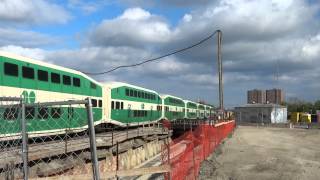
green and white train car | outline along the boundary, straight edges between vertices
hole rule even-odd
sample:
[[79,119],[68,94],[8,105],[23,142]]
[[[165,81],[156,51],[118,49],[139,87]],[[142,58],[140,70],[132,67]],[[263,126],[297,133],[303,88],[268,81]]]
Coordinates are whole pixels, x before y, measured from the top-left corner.
[[205,118],[205,105],[201,104],[198,103],[198,107],[197,105],[198,109],[198,118],[201,119]]
[[129,125],[130,126],[140,125],[160,120],[162,115],[162,100],[159,94],[155,91],[140,87],[124,83],[118,82],[111,82],[113,83],[104,84],[104,92],[102,92],[106,94],[106,102],[111,102],[106,104],[106,108],[105,113],[107,123],[111,123],[116,125],[123,126]]
[[[92,97],[94,118],[95,124],[102,120],[103,109],[102,100],[102,88],[101,84],[82,73],[77,71],[50,64],[24,57],[4,52],[0,52],[0,96],[24,97],[25,102],[29,103],[33,103],[55,101],[64,101],[74,99],[83,99],[88,97]],[[66,129],[73,130],[81,129],[87,127],[87,120],[85,115],[86,111],[84,107],[40,107],[38,108],[30,107],[26,109],[27,129],[30,133],[30,135],[34,134],[49,133],[56,133]],[[0,114],[4,115],[0,119],[0,134],[5,135],[16,135],[20,130],[20,122],[17,120],[18,116],[18,111],[13,108],[2,108]],[[75,113],[84,118],[75,120],[72,118]]]
[[210,106],[210,117],[214,117],[216,113],[215,108],[212,106]]
[[210,114],[211,106],[207,105],[203,105],[205,106],[205,118],[209,118],[210,116]]
[[185,110],[185,118],[188,119],[197,119],[197,103],[187,100],[184,100],[186,112]]
[[[115,82],[104,84],[99,83],[81,72],[16,55],[4,52],[0,52],[0,96],[7,96],[18,97],[23,96],[26,103],[33,103],[74,100],[82,100],[91,96],[93,108],[94,120],[95,125],[104,124],[111,124],[121,126],[133,126],[145,124],[163,119],[172,120],[188,118],[193,119],[206,117],[205,106],[191,101],[185,101],[181,98],[169,95],[160,95],[156,92],[152,90],[120,82]],[[75,106],[29,107],[26,109],[27,129],[30,137],[37,135],[49,135],[75,131],[80,131],[87,128],[86,108],[83,106]],[[18,111],[13,107],[0,109],[0,114],[4,115],[0,117],[0,136],[16,135],[20,130],[20,123],[18,120]],[[77,113],[77,118],[73,117]]]
[[163,95],[161,96],[162,100],[162,119],[166,119],[171,121],[173,120],[180,119],[184,119],[185,117],[185,104],[183,100],[181,98],[170,95]]

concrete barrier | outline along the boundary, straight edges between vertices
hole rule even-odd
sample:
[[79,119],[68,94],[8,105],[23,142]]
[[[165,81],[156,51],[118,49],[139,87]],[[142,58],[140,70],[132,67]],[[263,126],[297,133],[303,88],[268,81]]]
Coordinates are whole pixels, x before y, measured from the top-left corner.
[[[138,166],[152,158],[157,155],[161,152],[161,148],[164,143],[164,140],[156,140],[145,144],[142,146],[138,148],[134,149],[130,149],[127,151],[118,155],[119,159],[119,170],[125,170],[132,169]],[[102,166],[104,167],[103,172],[108,172],[115,171],[117,162],[116,161],[116,156],[115,156],[111,153],[107,153],[105,157],[105,161],[99,163],[106,163]]]

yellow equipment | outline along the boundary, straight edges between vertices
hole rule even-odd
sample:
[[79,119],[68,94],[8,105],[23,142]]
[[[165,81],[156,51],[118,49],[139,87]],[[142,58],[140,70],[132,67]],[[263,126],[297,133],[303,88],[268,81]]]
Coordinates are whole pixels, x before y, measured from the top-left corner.
[[291,119],[290,117],[291,123],[298,123],[300,119],[300,112],[292,112],[291,115]]
[[301,113],[300,118],[301,122],[304,123],[309,123],[310,125],[311,121],[311,114],[305,113]]

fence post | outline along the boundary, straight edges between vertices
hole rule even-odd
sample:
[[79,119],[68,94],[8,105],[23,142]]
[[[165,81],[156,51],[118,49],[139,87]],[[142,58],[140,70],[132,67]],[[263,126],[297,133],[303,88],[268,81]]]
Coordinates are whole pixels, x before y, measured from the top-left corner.
[[114,144],[114,128],[112,126],[112,147]]
[[116,179],[118,180],[119,178],[118,174],[119,168],[119,143],[117,140],[116,145]]
[[92,104],[91,99],[89,96],[87,99],[87,104],[86,104],[88,120],[89,133],[90,147],[91,157],[93,173],[93,179],[95,180],[99,180],[100,178],[99,171],[99,167],[97,155],[96,150],[96,145],[95,132],[93,120]]
[[[165,144],[167,144],[167,151],[168,155],[167,156],[168,160],[168,164],[170,167],[171,169],[170,158],[170,144],[169,137],[165,140]],[[169,180],[173,179],[171,177],[171,171],[169,171],[167,175],[168,175],[168,180]]]
[[21,106],[21,124],[22,142],[22,150],[23,168],[24,180],[28,180],[28,151],[27,142],[28,144],[27,133],[25,117],[25,103],[22,99],[20,102]]

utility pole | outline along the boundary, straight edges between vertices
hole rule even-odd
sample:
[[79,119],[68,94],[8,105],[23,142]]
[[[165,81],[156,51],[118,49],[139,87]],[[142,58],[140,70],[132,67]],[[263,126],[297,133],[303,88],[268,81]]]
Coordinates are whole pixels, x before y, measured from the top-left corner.
[[221,30],[217,30],[217,52],[218,68],[219,84],[219,110],[220,114],[223,114],[224,110],[223,95],[223,79],[222,75],[223,71],[222,66],[221,52],[222,40],[222,34]]

